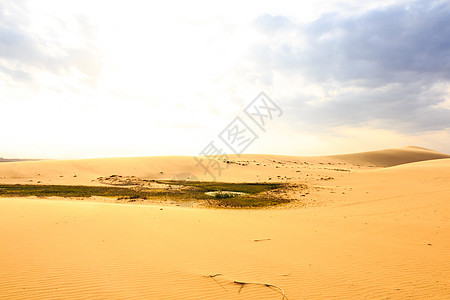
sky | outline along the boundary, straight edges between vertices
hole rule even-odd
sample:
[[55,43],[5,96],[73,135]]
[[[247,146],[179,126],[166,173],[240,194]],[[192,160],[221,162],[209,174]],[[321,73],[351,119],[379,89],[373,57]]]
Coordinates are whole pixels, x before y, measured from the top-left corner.
[[[244,152],[296,155],[320,155],[356,152],[414,145],[450,153],[450,3],[446,1],[421,0],[417,1],[282,1],[100,1],[0,0],[0,157],[17,158],[75,158],[164,155],[199,155],[238,116],[252,128],[256,125],[245,118],[244,108],[263,92],[282,110],[282,114],[273,117],[264,129],[254,128],[257,138]],[[226,144],[219,145],[224,152],[232,153]]]

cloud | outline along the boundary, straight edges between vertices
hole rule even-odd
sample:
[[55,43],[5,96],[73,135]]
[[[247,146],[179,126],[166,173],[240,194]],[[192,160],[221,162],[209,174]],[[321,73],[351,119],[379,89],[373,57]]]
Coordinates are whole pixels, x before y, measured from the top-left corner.
[[[353,80],[363,80],[372,85],[382,85],[386,83],[386,79],[396,82],[404,82],[406,76],[408,81],[413,80],[418,81],[441,78],[450,79],[450,31],[450,4],[436,1],[424,1],[398,6],[394,5],[381,9],[369,11],[362,15],[348,18],[336,16],[325,16],[305,28],[311,44],[306,51],[308,61],[299,62],[308,67],[308,74],[320,80],[335,79],[342,81]],[[311,68],[312,65],[320,65],[324,68]]]
[[289,107],[286,111],[292,121],[297,120],[303,130],[314,132],[327,131],[337,126],[373,126],[377,128],[394,130],[398,132],[413,133],[432,131],[449,128],[450,110],[442,107],[434,107],[433,103],[439,103],[445,94],[444,88],[427,89],[411,84],[391,85],[376,89],[348,90],[332,97],[329,101],[321,102],[316,98],[317,103],[313,101],[307,96],[291,98],[285,102]]
[[4,67],[0,65],[0,73],[1,73],[5,74],[11,78],[16,81],[25,82],[30,82],[31,80],[31,76],[27,73],[20,70],[15,70]]
[[[57,26],[43,26],[40,32],[33,27],[33,18],[36,18],[36,13],[31,13],[22,1],[15,2],[9,1],[0,4],[0,71],[15,81],[28,82],[36,77],[39,73],[49,72],[55,75],[71,73],[75,68],[86,77],[89,83],[94,83],[101,70],[101,54],[99,49],[95,46],[92,32],[95,31],[88,19],[82,16],[75,16],[71,19],[71,23],[47,16],[49,22]],[[69,45],[60,42],[61,37],[70,35],[67,31],[69,26],[76,31],[75,35],[80,42]]]
[[[415,76],[415,80],[421,80],[425,77],[450,79],[450,13],[450,6],[449,2],[431,1],[422,1],[370,10],[360,15],[352,16],[335,14],[326,14],[310,24],[296,25],[285,16],[263,15],[256,19],[255,24],[258,29],[269,35],[273,35],[273,31],[285,31],[290,28],[291,33],[287,35],[288,39],[276,45],[267,44],[259,45],[262,53],[260,59],[275,68],[285,70],[299,70],[316,80],[356,81],[373,85],[383,85],[387,80],[405,82],[404,76]],[[297,43],[300,36],[304,39],[304,43]],[[294,40],[289,38],[296,36]]]
[[292,121],[297,119],[304,126],[316,131],[325,130],[331,126],[360,126],[370,123],[379,128],[388,128],[407,133],[432,131],[450,128],[450,110],[440,106],[448,96],[450,77],[450,3],[442,1],[416,1],[403,4],[396,4],[369,10],[354,15],[334,13],[323,15],[313,22],[306,24],[295,23],[286,16],[276,16],[264,15],[255,20],[255,28],[267,36],[265,40],[254,46],[251,57],[262,73],[276,74],[284,80],[288,78],[301,78],[300,82],[318,85],[321,90],[321,96],[302,94],[300,84],[298,96],[285,98],[285,104],[290,107]]
[[269,35],[275,34],[281,30],[289,28],[293,25],[292,21],[288,18],[284,16],[276,15],[274,16],[269,14],[265,14],[256,18],[253,23],[254,27],[265,34],[271,34]]

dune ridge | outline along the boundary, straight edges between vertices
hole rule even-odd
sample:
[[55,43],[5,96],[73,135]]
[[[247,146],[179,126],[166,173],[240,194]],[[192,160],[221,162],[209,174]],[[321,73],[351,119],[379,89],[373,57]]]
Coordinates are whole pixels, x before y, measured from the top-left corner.
[[[99,185],[95,180],[99,177],[112,175],[133,176],[150,179],[185,179],[189,176],[194,179],[205,180],[212,180],[197,163],[193,156],[155,156],[153,157],[136,157],[69,160],[59,160],[24,162],[12,162],[0,164],[0,183],[31,183],[62,184]],[[228,181],[258,181],[277,180],[277,172],[294,181],[298,179],[295,172],[286,171],[286,164],[307,165],[327,164],[348,168],[385,167],[420,161],[446,158],[450,158],[449,155],[422,148],[412,146],[398,149],[391,149],[341,155],[309,157],[299,156],[289,156],[253,154],[229,155],[229,160],[234,163],[228,164],[220,162],[224,170],[217,180]]]
[[[355,162],[348,156],[308,158],[260,155],[247,156],[247,161],[256,160],[244,166],[233,163],[228,179],[244,178],[253,172],[273,177],[301,173],[296,179],[311,185],[309,195],[299,196],[299,201],[315,201],[321,205],[257,210],[228,210],[189,208],[154,205],[135,205],[25,198],[0,198],[0,299],[84,299],[88,298],[119,299],[282,299],[280,290],[264,284],[280,287],[289,299],[448,299],[450,292],[450,264],[448,257],[450,242],[450,159],[444,154],[410,147],[393,151],[354,155]],[[62,166],[71,166],[94,177],[99,173],[124,170],[132,175],[138,163],[131,159],[114,161],[123,169],[97,162],[53,162],[53,172]],[[24,169],[3,166],[3,175],[14,170],[21,175],[46,169],[34,163],[25,163]],[[386,164],[399,163],[388,167],[372,167],[376,161]],[[166,169],[173,158],[160,158]],[[410,155],[409,159],[397,158],[399,153]],[[334,177],[329,180],[320,180],[321,176]],[[235,281],[262,284],[240,284]],[[75,184],[78,177],[70,177]],[[413,158],[417,161],[405,163]]]

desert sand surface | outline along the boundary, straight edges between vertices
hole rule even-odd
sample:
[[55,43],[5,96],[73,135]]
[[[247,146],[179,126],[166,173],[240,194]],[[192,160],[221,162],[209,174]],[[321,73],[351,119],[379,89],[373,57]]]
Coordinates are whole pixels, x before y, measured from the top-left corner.
[[[217,177],[217,181],[234,182],[287,181],[312,181],[331,174],[340,176],[346,171],[352,171],[385,167],[420,161],[444,158],[450,158],[449,155],[417,147],[409,146],[409,147],[342,155],[309,157],[272,155],[229,155],[229,164],[220,160],[221,168],[221,175]],[[99,185],[97,178],[104,176],[117,175],[151,179],[185,179],[212,180],[211,176],[205,173],[193,156],[157,156],[149,157],[109,158],[73,160],[49,160],[41,161],[0,163],[0,184],[12,183],[31,184],[41,183],[46,184],[94,185]]]
[[[168,206],[161,204],[146,205],[102,203],[80,200],[24,198],[0,198],[0,299],[282,299],[285,292],[285,299],[448,299],[450,295],[450,156],[430,150],[416,147],[403,148],[335,156],[306,157],[267,155],[247,155],[232,157],[219,180],[236,182],[245,181],[300,182],[308,185],[308,193],[298,193],[295,203],[273,208],[248,210],[191,208]],[[10,162],[0,164],[0,183],[86,184],[99,185],[97,178],[114,174],[156,179],[192,176],[202,180],[208,179],[191,157],[145,157],[141,158],[116,158],[64,161]]]

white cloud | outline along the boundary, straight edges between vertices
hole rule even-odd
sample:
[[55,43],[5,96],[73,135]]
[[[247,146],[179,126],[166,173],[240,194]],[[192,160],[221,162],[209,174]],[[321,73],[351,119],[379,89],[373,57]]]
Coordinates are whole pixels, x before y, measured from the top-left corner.
[[[353,78],[351,84],[343,84],[337,77],[355,74],[354,60],[342,60],[331,77],[326,68],[334,61],[322,60],[331,53],[327,47],[309,48],[313,35],[308,36],[309,24],[322,24],[322,38],[318,44],[328,41],[343,42],[326,25],[327,15],[338,14],[342,21],[369,14],[381,6],[388,10],[393,2],[397,5],[406,1],[302,1],[229,1],[220,3],[208,1],[170,1],[158,3],[131,0],[126,2],[86,1],[0,1],[0,126],[9,130],[0,132],[2,143],[1,156],[54,157],[75,157],[174,154],[196,154],[263,89],[268,94],[282,106],[286,113],[275,126],[284,130],[262,136],[251,152],[279,152],[279,145],[290,154],[312,154],[319,149],[329,153],[346,149],[343,145],[352,145],[356,149],[365,137],[357,133],[345,138],[337,132],[325,128],[364,128],[370,123],[370,132],[380,138],[372,147],[381,148],[392,144],[390,133],[399,141],[410,141],[400,129],[393,131],[392,126],[405,126],[404,112],[412,113],[418,122],[409,124],[408,135],[426,129],[433,138],[414,137],[438,148],[438,137],[445,137],[447,103],[439,99],[448,96],[448,89],[431,79],[421,97],[413,96],[408,109],[393,101],[396,94],[411,95],[423,86],[417,85],[389,86],[373,92]],[[297,64],[297,53],[313,49],[320,58],[315,63]],[[394,108],[385,124],[368,122],[379,119],[390,106]],[[355,99],[366,97],[359,109],[355,109]],[[437,114],[419,114],[424,107]],[[352,114],[345,118],[336,117],[336,113]],[[355,143],[342,143],[338,140],[354,139]],[[371,106],[375,97],[380,106]],[[326,80],[313,80],[325,74]],[[443,129],[443,135],[433,134]]]

